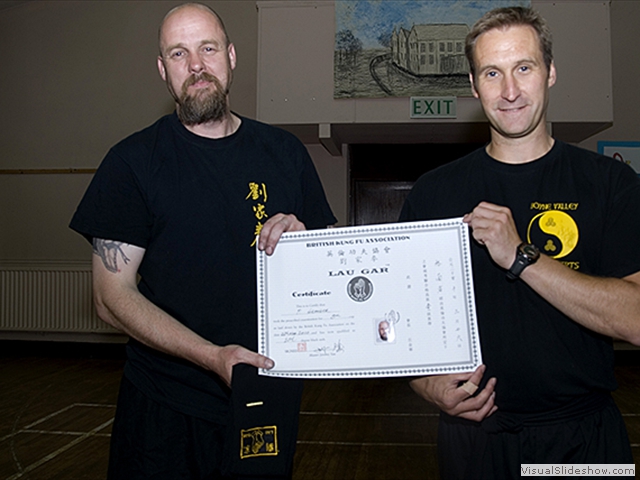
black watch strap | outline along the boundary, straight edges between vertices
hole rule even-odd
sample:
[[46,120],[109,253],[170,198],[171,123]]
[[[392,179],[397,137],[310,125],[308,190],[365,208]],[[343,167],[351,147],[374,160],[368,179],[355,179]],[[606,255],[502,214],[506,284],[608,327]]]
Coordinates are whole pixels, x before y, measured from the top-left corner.
[[516,248],[516,257],[514,262],[507,272],[506,274],[508,279],[515,280],[519,278],[523,270],[528,266],[536,262],[540,255],[538,248],[532,244],[528,244],[523,242]]

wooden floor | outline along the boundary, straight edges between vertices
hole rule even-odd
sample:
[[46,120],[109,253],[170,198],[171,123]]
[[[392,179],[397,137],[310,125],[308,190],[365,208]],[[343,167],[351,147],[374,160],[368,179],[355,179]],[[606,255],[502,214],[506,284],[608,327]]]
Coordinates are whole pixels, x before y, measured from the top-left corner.
[[[122,346],[50,344],[0,341],[0,480],[17,479],[42,480],[100,480],[105,478],[109,437],[123,361]],[[404,378],[403,379],[315,381],[307,382],[302,408],[294,480],[330,479],[403,480],[438,478],[435,453],[436,411],[413,394]],[[616,371],[621,387],[614,395],[628,426],[636,462],[640,462],[640,351],[619,352]]]

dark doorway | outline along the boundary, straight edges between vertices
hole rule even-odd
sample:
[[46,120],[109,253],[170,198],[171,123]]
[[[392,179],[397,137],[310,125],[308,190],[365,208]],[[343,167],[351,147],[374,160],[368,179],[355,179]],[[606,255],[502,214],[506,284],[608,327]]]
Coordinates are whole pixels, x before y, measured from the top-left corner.
[[350,145],[350,225],[389,223],[396,222],[405,199],[415,182],[422,174],[463,156],[483,146],[485,144],[473,143],[465,144],[396,144],[392,145],[366,144],[358,144]]

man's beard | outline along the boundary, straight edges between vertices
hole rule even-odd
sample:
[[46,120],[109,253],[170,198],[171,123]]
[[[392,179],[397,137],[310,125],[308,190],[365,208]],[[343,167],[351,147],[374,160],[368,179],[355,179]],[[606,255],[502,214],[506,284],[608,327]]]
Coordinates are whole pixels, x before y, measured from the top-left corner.
[[[197,75],[193,75],[186,80],[182,87],[180,96],[174,95],[178,104],[177,113],[180,121],[185,125],[189,126],[222,120],[228,111],[227,97],[229,90],[228,86],[224,88],[218,78],[206,72],[203,72]],[[208,88],[198,91],[193,95],[188,95],[188,87],[196,83],[201,80],[204,80],[213,84],[213,91]]]

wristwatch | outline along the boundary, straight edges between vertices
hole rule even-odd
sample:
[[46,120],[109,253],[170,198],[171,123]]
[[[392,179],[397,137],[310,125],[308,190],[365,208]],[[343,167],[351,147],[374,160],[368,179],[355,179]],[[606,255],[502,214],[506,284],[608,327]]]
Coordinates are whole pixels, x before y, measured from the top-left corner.
[[513,280],[518,279],[523,270],[528,266],[535,263],[540,258],[540,253],[537,247],[532,244],[528,244],[523,242],[517,247],[516,254],[516,258],[514,262],[507,272],[506,275],[508,279]]

